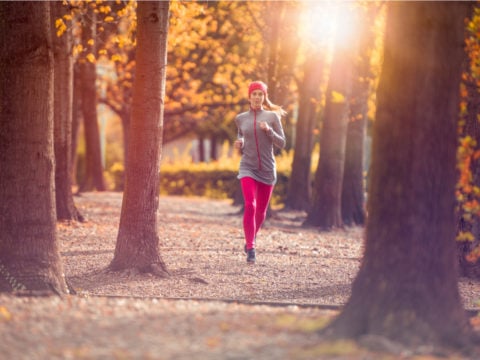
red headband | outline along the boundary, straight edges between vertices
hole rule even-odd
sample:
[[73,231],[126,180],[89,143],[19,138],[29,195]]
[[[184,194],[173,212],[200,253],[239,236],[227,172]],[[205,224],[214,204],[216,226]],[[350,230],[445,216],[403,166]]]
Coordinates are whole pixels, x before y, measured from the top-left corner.
[[251,83],[248,88],[248,97],[250,97],[251,93],[256,90],[261,90],[265,95],[266,97],[267,93],[267,85],[264,83],[260,81],[255,81]]

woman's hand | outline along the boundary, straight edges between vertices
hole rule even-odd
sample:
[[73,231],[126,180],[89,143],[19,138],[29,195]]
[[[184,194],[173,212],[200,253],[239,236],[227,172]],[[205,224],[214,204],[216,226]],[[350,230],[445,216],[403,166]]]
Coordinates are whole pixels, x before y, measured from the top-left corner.
[[265,122],[260,122],[259,125],[262,130],[266,132],[269,132],[270,130],[270,126]]
[[242,149],[244,144],[243,139],[237,139],[234,143],[234,148],[238,150],[241,150]]

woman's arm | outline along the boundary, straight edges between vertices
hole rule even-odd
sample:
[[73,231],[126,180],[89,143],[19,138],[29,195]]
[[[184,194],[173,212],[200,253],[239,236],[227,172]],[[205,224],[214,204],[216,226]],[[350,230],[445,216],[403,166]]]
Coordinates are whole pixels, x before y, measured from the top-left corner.
[[267,136],[269,136],[272,140],[274,145],[279,148],[281,149],[285,147],[286,143],[285,135],[283,129],[280,118],[277,114],[273,120],[272,125],[270,128],[265,122],[266,128],[262,127],[262,129],[266,131]]

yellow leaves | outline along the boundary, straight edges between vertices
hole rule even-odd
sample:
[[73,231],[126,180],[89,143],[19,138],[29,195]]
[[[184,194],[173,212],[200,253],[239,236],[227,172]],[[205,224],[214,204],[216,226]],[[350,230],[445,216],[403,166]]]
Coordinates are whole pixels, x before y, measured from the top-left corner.
[[11,314],[6,307],[2,306],[0,306],[0,322],[6,322],[11,320],[12,319],[12,315]]
[[87,53],[86,59],[91,63],[95,63],[96,61],[95,55],[91,53],[89,53],[88,55]]
[[94,39],[89,39],[87,42],[88,45],[93,46],[95,43]]
[[112,11],[110,6],[104,5],[103,5],[99,7],[99,12],[102,13],[107,14],[111,12]]
[[108,16],[104,18],[104,21],[107,22],[113,22],[114,20],[115,19],[111,16]]
[[111,56],[111,60],[115,62],[121,62],[122,60],[122,56],[118,54],[115,54]]
[[113,42],[117,44],[120,49],[126,48],[133,45],[132,41],[129,37],[125,36],[116,36],[113,38]]
[[349,340],[339,340],[335,341],[331,341],[323,342],[316,346],[311,348],[307,348],[299,350],[295,355],[299,358],[336,358],[340,357],[345,358],[365,358],[362,353],[363,350],[357,346],[356,342]]
[[466,242],[472,242],[475,240],[474,235],[470,232],[468,232],[460,231],[456,238],[457,241]]
[[330,101],[333,103],[344,103],[346,100],[346,96],[341,93],[336,91],[332,91],[330,95]]
[[82,50],[84,49],[82,44],[79,44],[73,47],[73,55],[75,56],[77,56],[84,51]]
[[63,35],[67,29],[67,27],[63,20],[64,19],[56,19],[55,23],[55,27],[57,31],[56,32],[57,37],[59,37]]

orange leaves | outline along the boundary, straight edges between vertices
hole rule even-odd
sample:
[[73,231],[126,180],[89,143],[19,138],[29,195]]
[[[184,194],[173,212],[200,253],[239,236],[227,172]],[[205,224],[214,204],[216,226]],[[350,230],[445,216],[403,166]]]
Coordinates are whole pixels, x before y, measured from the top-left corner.
[[94,54],[92,53],[90,53],[86,55],[86,58],[89,62],[94,63],[96,62],[96,58]]
[[475,160],[479,158],[479,150],[475,149],[477,145],[475,139],[468,135],[460,139],[460,144],[457,153],[457,165],[460,175],[458,182],[457,187],[461,194],[468,194],[472,193],[473,189],[471,168],[472,160]]
[[475,263],[479,258],[480,260],[480,247],[478,246],[477,246],[465,257],[467,261],[472,262],[470,263]]
[[67,27],[63,19],[56,19],[55,24],[56,29],[56,33],[57,37],[59,37],[63,35],[67,29]]
[[7,322],[11,320],[12,319],[12,315],[8,309],[4,306],[0,306],[0,322]]

